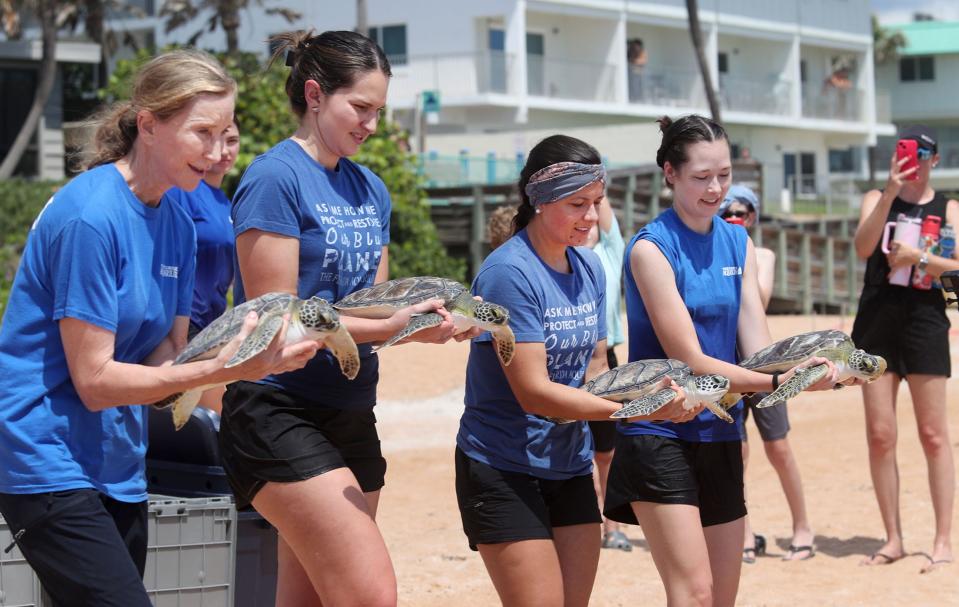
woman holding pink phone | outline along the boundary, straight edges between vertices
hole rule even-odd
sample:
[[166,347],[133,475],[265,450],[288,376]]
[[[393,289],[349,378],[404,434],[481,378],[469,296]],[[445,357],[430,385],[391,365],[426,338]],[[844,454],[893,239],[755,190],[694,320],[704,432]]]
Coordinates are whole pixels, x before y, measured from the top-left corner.
[[858,256],[868,261],[852,337],[857,346],[887,359],[888,372],[863,388],[870,469],[886,537],[882,547],[862,561],[861,565],[888,565],[906,556],[899,514],[899,478],[896,457],[897,424],[896,399],[900,382],[905,378],[911,394],[921,442],[926,458],[936,527],[933,547],[921,572],[929,572],[953,561],[950,538],[956,475],[949,439],[946,411],[946,380],[951,374],[948,334],[950,324],[945,313],[945,301],[939,289],[914,288],[915,281],[890,280],[890,275],[915,266],[911,273],[924,272],[937,279],[942,272],[959,268],[954,254],[944,258],[901,239],[888,243],[888,253],[883,253],[883,234],[885,223],[938,216],[943,225],[959,226],[959,202],[947,198],[929,187],[930,172],[939,159],[935,132],[926,126],[914,126],[903,129],[884,189],[868,191],[862,200],[860,221],[854,238]]

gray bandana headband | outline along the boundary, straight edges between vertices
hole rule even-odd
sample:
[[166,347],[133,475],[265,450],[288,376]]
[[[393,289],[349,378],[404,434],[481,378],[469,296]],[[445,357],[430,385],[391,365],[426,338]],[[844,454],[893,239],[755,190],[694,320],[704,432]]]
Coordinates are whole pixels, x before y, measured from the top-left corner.
[[602,164],[584,164],[573,162],[561,162],[546,167],[533,174],[525,187],[525,192],[534,208],[568,197],[597,181],[606,182],[606,170]]

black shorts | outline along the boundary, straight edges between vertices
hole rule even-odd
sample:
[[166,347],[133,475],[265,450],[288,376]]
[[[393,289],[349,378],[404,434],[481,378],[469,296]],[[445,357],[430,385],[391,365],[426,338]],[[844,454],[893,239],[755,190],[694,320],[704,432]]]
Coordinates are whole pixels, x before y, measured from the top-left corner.
[[248,382],[238,382],[229,385],[224,396],[219,439],[222,464],[235,495],[238,509],[249,507],[256,493],[268,482],[292,482],[304,480],[339,468],[348,467],[356,478],[363,492],[373,492],[384,487],[386,462],[382,455],[372,408],[355,410],[330,408],[320,403],[305,401],[275,387]]
[[470,458],[457,447],[455,454],[456,492],[464,530],[471,549],[476,550],[476,545],[539,539],[553,539],[553,528],[581,524],[602,523],[591,473],[562,480],[548,480],[521,473],[502,471]]
[[949,377],[951,373],[949,338],[950,322],[946,316],[944,299],[940,290],[923,291],[918,289],[889,286],[881,287],[865,286],[862,293],[851,336],[856,346],[872,354],[883,356],[887,362],[887,370],[903,377],[910,374],[924,374]]
[[[48,493],[17,495],[0,493],[0,510],[13,535],[17,536],[17,546],[56,605],[86,607],[149,607],[151,603],[142,581],[147,555],[148,523],[147,502],[127,503],[113,499],[93,489],[75,489]],[[19,558],[15,551],[10,557]]]
[[782,439],[786,437],[790,429],[787,407],[786,403],[770,407],[760,408],[755,407],[768,393],[756,393],[751,396],[744,398],[744,415],[741,435],[743,440],[747,440],[747,434],[745,425],[751,412],[754,416],[754,420],[759,431],[762,441],[767,442]]
[[618,439],[607,483],[604,513],[611,520],[632,524],[639,524],[630,503],[639,501],[666,504],[684,504],[699,507],[702,527],[730,522],[746,516],[743,482],[743,465],[740,441],[707,442],[691,442],[654,435],[625,436],[621,434]]

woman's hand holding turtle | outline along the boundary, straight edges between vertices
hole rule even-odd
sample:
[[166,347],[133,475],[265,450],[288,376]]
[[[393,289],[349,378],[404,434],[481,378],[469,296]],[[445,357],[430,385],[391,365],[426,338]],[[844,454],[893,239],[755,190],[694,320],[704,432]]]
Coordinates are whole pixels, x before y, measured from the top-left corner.
[[831,360],[823,357],[812,357],[779,376],[780,385],[798,372],[822,364],[827,365],[828,369],[826,375],[816,383],[805,390],[808,391],[813,391],[833,389],[838,382],[839,376],[839,370]]
[[628,419],[629,422],[640,421],[667,421],[675,423],[683,423],[692,420],[704,409],[704,404],[699,404],[690,406],[686,401],[686,393],[672,378],[666,377],[661,382],[659,389],[671,389],[677,393],[676,397],[664,406],[647,416],[640,416]]
[[405,328],[412,316],[434,312],[442,317],[443,321],[439,325],[421,330],[411,335],[400,343],[412,341],[426,343],[444,343],[453,337],[455,328],[452,316],[443,306],[443,299],[434,299],[415,304],[399,310],[390,317],[389,322],[393,330],[393,334]]
[[215,360],[219,367],[231,376],[230,382],[243,380],[254,381],[273,374],[279,374],[303,368],[323,344],[321,340],[308,340],[289,345],[284,345],[290,317],[288,313],[284,315],[281,328],[266,349],[250,359],[229,369],[225,369],[225,365],[237,352],[241,344],[257,327],[258,315],[252,311],[246,316],[241,330],[218,354]]
[[[460,342],[468,340],[478,336],[484,332],[483,328],[473,325],[471,325],[467,330],[457,333],[455,333],[453,337],[455,341]],[[482,297],[474,294],[473,299],[479,301],[483,301]]]

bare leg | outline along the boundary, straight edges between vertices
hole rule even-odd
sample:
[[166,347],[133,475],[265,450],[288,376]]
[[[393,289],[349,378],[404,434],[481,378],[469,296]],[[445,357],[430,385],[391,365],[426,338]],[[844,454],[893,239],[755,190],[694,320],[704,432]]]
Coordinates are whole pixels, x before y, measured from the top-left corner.
[[[755,538],[747,515],[744,519],[744,523],[743,528],[744,532],[743,559],[750,558],[750,562],[754,562],[756,556],[755,551]],[[743,471],[745,478],[745,473],[748,462],[750,449],[748,441],[742,440],[742,447]],[[744,483],[744,496],[746,491]]]
[[198,404],[200,406],[213,411],[219,415],[222,414],[222,399],[226,390],[226,386],[219,386],[206,391],[202,394]]
[[581,524],[554,528],[554,545],[558,555],[563,579],[564,607],[587,607],[598,567],[600,547],[600,534],[596,524]]
[[731,522],[717,525],[713,525],[703,528],[712,574],[713,599],[712,607],[734,607],[736,600],[740,578],[742,561],[739,557],[743,547],[740,540],[742,536],[743,518]]
[[[595,464],[593,474],[593,478],[599,505],[600,512],[603,512],[605,494],[607,485],[607,481],[614,450],[600,452],[598,451],[594,453],[594,460]],[[618,531],[620,527],[618,522],[607,519],[604,515],[603,520],[603,533]]]
[[281,534],[278,538],[277,551],[278,563],[277,586],[275,600],[276,607],[321,607],[322,603],[316,593],[307,573]]
[[931,555],[931,562],[924,570],[934,568],[937,563],[952,561],[951,530],[955,489],[955,470],[948,430],[946,399],[946,378],[941,376],[919,375],[908,375],[907,380],[913,400],[920,440],[927,460],[929,482],[936,524],[934,543]]
[[[796,546],[811,546],[814,538],[809,522],[804,497],[800,472],[796,461],[787,438],[764,442],[764,448],[768,459],[776,471],[785,495],[792,517],[792,535],[791,545]],[[800,551],[787,556],[787,560],[801,559],[809,556],[810,552]]]
[[887,540],[876,554],[863,560],[860,564],[869,565],[886,564],[904,555],[904,550],[899,509],[899,476],[896,458],[897,426],[896,411],[896,396],[901,378],[895,373],[887,372],[875,381],[862,386],[865,409],[867,441],[872,479]]
[[[660,504],[648,502],[632,502],[632,508],[641,524],[655,563],[666,590],[668,607],[710,607],[713,603],[713,578],[707,542],[699,517],[699,509],[694,506],[674,504]],[[737,548],[732,558],[739,567],[742,531],[740,526],[736,526],[737,537],[733,543]]]
[[[369,606],[395,606],[397,601],[395,575],[384,541],[373,519],[378,492],[364,496],[349,468],[340,468],[306,480],[292,483],[268,483],[254,498],[254,507],[276,527],[313,585],[312,604],[317,604],[317,597],[325,605],[358,604]],[[292,585],[289,592],[283,589],[285,602],[276,604],[308,604],[310,597],[294,596],[292,592],[303,587],[295,570],[280,572],[278,584],[289,579]],[[283,559],[280,565],[289,564],[289,559]]]
[[522,541],[493,544],[481,544],[477,546],[503,607],[564,607],[564,583],[562,570],[556,548],[552,540],[526,540]]

